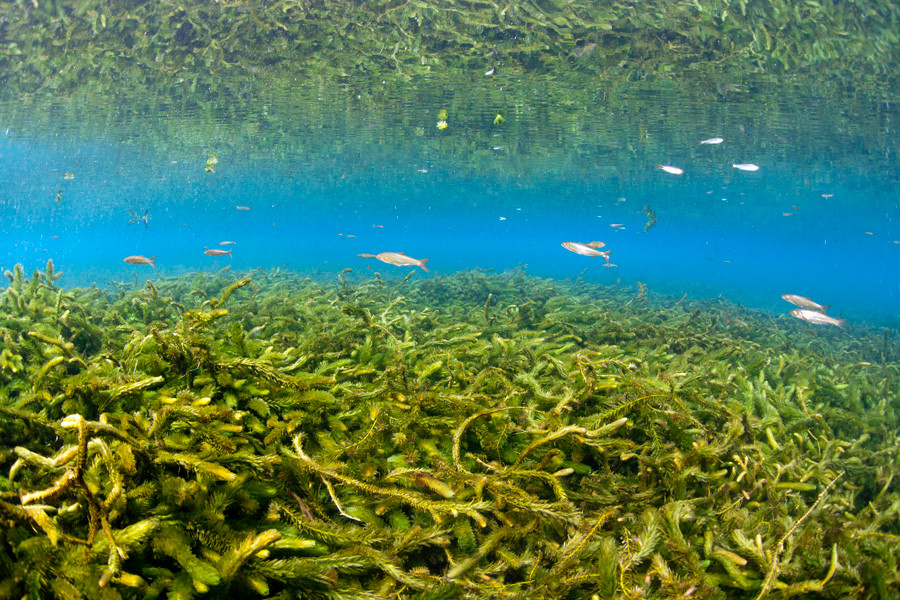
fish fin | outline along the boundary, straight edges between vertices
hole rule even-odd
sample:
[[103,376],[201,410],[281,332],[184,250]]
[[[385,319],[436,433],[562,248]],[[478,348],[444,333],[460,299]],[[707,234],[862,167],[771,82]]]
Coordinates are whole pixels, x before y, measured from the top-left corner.
[[156,269],[156,266],[154,262],[157,255],[153,255],[153,256],[149,258],[149,263],[152,268]]
[[229,257],[231,258],[232,256],[232,250],[229,250],[226,252]]
[[835,325],[836,325],[843,330],[845,330],[845,324],[847,323],[846,319],[836,319],[835,321]]
[[428,268],[424,265],[431,259],[429,258],[426,258],[419,260],[418,266],[419,266],[426,272],[430,272]]
[[600,241],[592,241],[587,244],[587,246],[597,249],[606,245],[604,242]]
[[821,307],[821,311],[824,315],[827,311],[827,310],[830,306],[830,303],[829,305],[824,305]]

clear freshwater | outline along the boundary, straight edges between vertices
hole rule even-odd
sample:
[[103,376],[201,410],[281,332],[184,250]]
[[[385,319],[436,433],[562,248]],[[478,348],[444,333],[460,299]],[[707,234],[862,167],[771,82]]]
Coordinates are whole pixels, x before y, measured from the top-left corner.
[[900,6],[890,0],[488,1],[317,0],[208,1],[0,0],[0,447],[0,599],[543,600],[895,600],[900,597],[900,114]]
[[[832,307],[830,314],[877,325],[896,326],[900,310],[900,229],[898,215],[897,105],[889,91],[818,94],[816,90],[761,78],[723,87],[709,82],[619,84],[590,91],[591,103],[572,107],[549,103],[525,77],[477,75],[453,81],[424,79],[375,91],[366,100],[326,85],[318,95],[273,91],[271,95],[239,99],[196,96],[203,105],[128,97],[76,97],[29,103],[17,97],[0,104],[0,265],[23,263],[28,271],[52,258],[68,285],[104,284],[107,280],[217,270],[228,264],[239,270],[276,266],[323,273],[376,268],[356,254],[392,251],[429,259],[432,272],[444,274],[475,267],[505,270],[525,264],[531,274],[561,279],[579,277],[595,282],[632,286],[639,280],[659,292],[692,298],[719,297],[777,314],[793,307],[780,300],[781,293],[800,294]],[[616,268],[565,251],[560,242],[605,241]],[[156,256],[157,270],[122,263],[128,255]],[[203,251],[234,240],[232,257],[210,258]],[[646,232],[645,205],[657,214],[658,222]],[[130,210],[153,218],[129,226]],[[734,169],[734,163],[756,163],[755,173]],[[441,109],[448,111],[446,130],[436,128]],[[219,159],[213,173],[204,168],[211,153]],[[660,165],[678,166],[683,175],[664,173]],[[715,136],[725,140],[719,144],[699,143]],[[377,264],[386,275],[396,268]],[[498,110],[505,122],[493,124]]]

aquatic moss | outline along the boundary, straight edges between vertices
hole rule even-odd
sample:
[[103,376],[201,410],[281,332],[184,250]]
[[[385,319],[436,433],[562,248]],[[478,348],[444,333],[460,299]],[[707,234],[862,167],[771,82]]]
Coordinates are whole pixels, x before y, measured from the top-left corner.
[[[519,270],[501,276],[476,271],[418,281],[364,279],[350,272],[331,282],[260,270],[236,279],[229,272],[155,280],[140,290],[50,290],[50,280],[30,286],[19,267],[0,298],[6,354],[0,374],[0,519],[0,590],[4,597],[325,597],[494,598],[516,594],[536,598],[587,597],[790,597],[874,598],[900,592],[896,563],[898,385],[896,377],[897,334],[855,326],[850,335],[747,311],[724,302],[667,299],[649,291],[542,280]],[[65,312],[82,314],[84,328],[115,322],[99,348],[75,348],[80,329],[59,319]],[[152,319],[138,307],[144,302],[160,307]]]

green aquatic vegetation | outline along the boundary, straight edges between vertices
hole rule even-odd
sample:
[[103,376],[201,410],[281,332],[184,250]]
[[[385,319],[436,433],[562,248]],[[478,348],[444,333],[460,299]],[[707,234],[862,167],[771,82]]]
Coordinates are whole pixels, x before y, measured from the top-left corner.
[[[639,290],[540,280],[520,269],[502,276],[475,271],[421,281],[365,279],[348,272],[328,282],[260,270],[235,279],[229,271],[104,290],[50,290],[46,279],[33,285],[18,268],[0,299],[5,366],[0,371],[0,519],[0,597],[379,597],[440,598],[679,597],[877,597],[900,592],[896,559],[898,386],[892,362],[872,362],[870,348],[846,336],[809,348],[795,329],[723,303],[670,299]],[[100,345],[78,345],[81,329],[97,328],[115,322]],[[738,314],[746,326],[722,328]]]
[[[197,88],[227,77],[233,79],[231,91],[254,76],[278,80],[290,73],[347,78],[362,74],[390,75],[403,80],[446,70],[537,72],[563,68],[589,72],[624,71],[626,79],[709,68],[744,71],[812,69],[829,74],[854,70],[880,74],[890,69],[898,36],[889,26],[898,19],[896,6],[886,1],[870,3],[863,9],[838,3],[812,3],[799,7],[785,1],[764,3],[699,0],[693,3],[647,2],[526,2],[368,3],[336,2],[315,4],[281,1],[250,6],[226,2],[207,5],[166,2],[142,4],[59,3],[47,6],[7,2],[6,46],[0,66],[24,86],[66,89],[106,75],[116,64],[125,80],[179,77],[186,87]],[[206,172],[215,172],[217,156],[209,153]]]

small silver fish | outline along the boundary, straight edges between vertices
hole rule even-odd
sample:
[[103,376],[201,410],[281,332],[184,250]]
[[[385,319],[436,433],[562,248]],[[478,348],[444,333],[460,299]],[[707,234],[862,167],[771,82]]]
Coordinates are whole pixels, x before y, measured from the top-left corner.
[[605,247],[605,243],[598,241],[593,241],[587,244],[576,242],[565,242],[561,243],[561,246],[570,251],[583,256],[595,257],[602,256],[603,253],[596,249]]
[[819,311],[824,313],[830,305],[821,305],[806,297],[793,294],[784,294],[780,297],[786,301],[802,308]]
[[421,268],[426,272],[429,272],[428,268],[424,265],[430,260],[429,258],[417,259],[407,256],[402,252],[383,252],[375,255],[375,258],[385,263],[397,266],[417,266]]
[[594,241],[587,244],[576,242],[562,242],[561,246],[570,251],[583,256],[594,257],[602,257],[606,262],[605,267],[618,266],[611,264],[609,257],[612,250],[601,251],[596,248],[605,247],[605,242]]
[[232,250],[211,249],[207,249],[203,253],[209,256],[218,257],[227,256],[232,257]]
[[676,175],[680,175],[684,173],[683,169],[674,166],[666,165],[660,165],[659,168],[664,171],[671,174]]
[[709,138],[701,141],[698,143],[708,145],[720,144],[725,141],[724,140],[723,138],[719,137],[712,137],[714,138]]
[[816,310],[800,309],[795,309],[789,313],[796,318],[815,324],[821,324],[834,325],[842,329],[844,329],[845,320],[828,316]]
[[757,165],[750,163],[733,163],[733,168],[739,169],[739,170],[751,172],[758,171],[760,167]]

